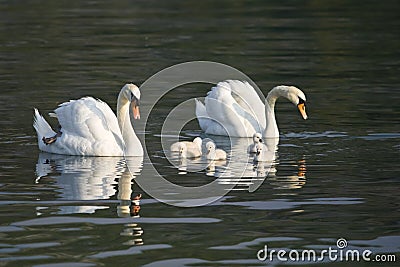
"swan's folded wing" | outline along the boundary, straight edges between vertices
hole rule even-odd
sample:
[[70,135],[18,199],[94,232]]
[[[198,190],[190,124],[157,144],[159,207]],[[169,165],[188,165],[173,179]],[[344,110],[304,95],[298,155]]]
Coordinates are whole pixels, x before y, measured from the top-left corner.
[[103,121],[108,128],[113,134],[115,138],[121,146],[125,143],[122,137],[122,133],[119,126],[118,121],[118,120],[115,114],[111,109],[108,104],[100,100],[96,100],[96,106],[101,112],[101,113],[104,117],[103,116]]
[[73,100],[60,104],[58,108],[55,110],[59,123],[62,127],[61,131],[67,131],[71,134],[90,139],[100,140],[110,138],[115,138],[118,142],[122,142],[122,137],[116,117],[109,106],[105,103],[101,101],[93,99],[92,97],[86,97],[78,100]]
[[[254,89],[250,86],[246,89],[242,88],[240,92],[238,87],[242,86],[247,86],[244,82],[228,80],[229,81],[220,82],[208,92],[208,94],[205,100],[206,108],[208,113],[215,121],[219,121],[228,131],[231,135],[233,134],[237,136],[252,136],[254,132],[260,132],[265,124],[265,113],[263,105],[259,106],[255,109],[250,105],[257,102],[252,98],[252,102],[245,100],[252,95],[257,95],[258,102],[262,104],[262,103]],[[252,90],[253,92],[248,94],[246,97],[233,93],[234,86],[236,91],[241,93]],[[259,112],[255,113],[257,109]]]
[[[207,133],[235,136],[249,136],[248,129],[249,124],[248,120],[245,116],[246,111],[240,106],[232,96],[231,92],[231,88],[228,82],[219,82],[216,86],[212,88],[205,99],[205,103],[206,109],[209,115],[213,121],[213,125],[208,129]],[[249,130],[252,132],[250,136],[253,134],[253,130]]]
[[201,129],[206,132],[207,130],[207,129],[211,123],[212,122],[209,117],[205,106],[201,101],[196,98],[195,101],[196,105],[196,109],[195,112]]
[[201,101],[196,98],[195,100],[196,106],[196,116],[199,117],[208,117],[208,115],[206,109],[204,105]]
[[244,119],[244,125],[246,125],[246,128],[250,130],[251,134],[250,133],[251,137],[255,132],[262,132],[262,126],[261,122],[257,121],[256,117],[254,117],[252,113],[251,115],[247,110],[243,109],[243,106],[240,105],[236,103],[232,105],[232,108],[238,115]]
[[[263,129],[266,125],[265,108],[264,99],[261,99],[262,95],[257,94],[257,92],[247,81],[231,80],[227,80],[226,82],[230,87],[232,92],[232,96],[236,101],[251,117],[256,118],[256,121],[260,124]],[[254,120],[251,123],[253,124]]]
[[229,124],[235,122],[230,119],[235,120],[236,114],[232,113],[233,112],[232,107],[236,102],[232,97],[231,92],[231,88],[227,82],[220,82],[215,86],[210,89],[212,90],[207,93],[207,97],[205,99],[205,104],[206,110],[208,114],[215,122],[219,122],[223,124],[227,122]]

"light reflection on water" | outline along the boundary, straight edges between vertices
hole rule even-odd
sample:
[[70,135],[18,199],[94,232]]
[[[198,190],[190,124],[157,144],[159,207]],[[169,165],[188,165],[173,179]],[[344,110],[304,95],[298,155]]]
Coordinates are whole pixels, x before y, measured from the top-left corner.
[[[35,183],[41,183],[41,179],[47,176],[51,176],[55,180],[55,184],[59,189],[55,190],[60,192],[58,198],[62,200],[103,200],[111,198],[118,191],[118,199],[122,202],[126,202],[129,204],[132,198],[132,186],[134,177],[140,174],[142,166],[143,158],[139,157],[128,158],[130,169],[126,169],[126,159],[118,157],[86,157],[72,156],[52,154],[41,152],[36,165],[36,173],[37,177]],[[57,214],[93,213],[98,209],[109,208],[102,206],[62,206]],[[123,209],[128,209],[124,212],[129,214],[129,207],[124,208],[127,204],[118,206],[118,210],[124,213]],[[44,210],[40,206],[38,210]]]
[[[181,158],[178,154],[172,153],[170,158],[167,151],[165,151],[166,156],[171,164],[177,168],[178,174],[183,175],[190,174],[190,172],[203,171],[208,176],[219,178],[219,184],[236,185],[232,190],[245,190],[251,192],[255,191],[264,181],[268,177],[267,181],[277,189],[294,189],[301,188],[306,182],[306,160],[304,157],[298,160],[292,165],[298,169],[297,174],[285,176],[277,176],[276,172],[279,165],[279,159],[275,156],[279,154],[277,147],[273,148],[276,152],[271,154],[271,158],[266,161],[258,162],[254,160],[255,154],[247,154],[248,148],[252,141],[250,138],[234,138],[230,139],[225,137],[210,136],[203,139],[203,144],[209,139],[216,138],[218,147],[223,148],[229,155],[227,160],[219,161],[209,161],[202,157],[193,159]],[[191,133],[183,133],[190,136],[194,134]]]
[[[38,185],[49,185],[57,194],[54,201],[39,200],[34,204],[37,219],[14,221],[9,227],[0,227],[1,232],[11,235],[27,231],[28,229],[46,226],[82,235],[86,232],[80,225],[89,224],[104,231],[112,225],[118,225],[118,233],[121,245],[120,249],[110,249],[88,257],[94,259],[103,259],[130,255],[141,252],[161,253],[173,249],[173,245],[152,234],[155,223],[160,231],[170,231],[170,227],[178,227],[178,231],[172,230],[178,237],[191,228],[190,224],[206,225],[220,223],[228,218],[213,213],[191,212],[195,217],[180,216],[179,209],[169,214],[170,209],[145,196],[140,202],[141,212],[133,217],[130,209],[132,205],[131,198],[141,191],[135,187],[134,179],[126,170],[124,158],[115,158],[79,157],[39,153],[37,162],[34,168],[37,178],[31,180]],[[317,186],[314,181],[319,173],[328,176],[319,169],[327,167],[327,171],[338,170],[340,159],[350,152],[339,148],[344,144],[351,144],[355,139],[364,142],[374,142],[378,136],[383,140],[396,138],[397,134],[387,134],[355,137],[332,131],[320,133],[290,133],[283,136],[273,164],[274,171],[262,176],[260,188],[252,194],[239,194],[238,190],[247,192],[250,185],[259,174],[250,156],[245,151],[249,141],[243,140],[231,143],[228,139],[213,137],[219,146],[227,150],[230,155],[229,160],[216,167],[212,176],[207,168],[199,172],[201,178],[195,178],[187,171],[177,176],[193,185],[208,177],[215,179],[221,175],[215,173],[227,171],[229,175],[224,182],[233,182],[237,184],[232,193],[209,205],[208,209],[212,211],[216,207],[240,217],[246,211],[277,212],[283,216],[297,217],[314,218],[310,210],[317,213],[337,206],[343,210],[345,206],[356,207],[369,202],[368,198],[360,197],[344,197],[328,195],[313,195],[312,191]],[[274,238],[257,236],[266,234],[262,231],[255,230],[258,234],[238,243],[235,238],[228,238],[222,242],[208,242],[209,250],[221,251],[226,255],[243,249],[257,252],[267,241],[270,248],[282,248],[282,244],[289,243],[299,248],[316,248],[330,245],[333,241],[322,234],[318,234],[318,239],[311,243],[300,235],[278,235]],[[348,240],[354,248],[368,248],[377,252],[396,252],[399,248],[394,244],[398,241],[399,235],[383,236],[378,246],[376,239]],[[0,249],[4,252],[17,255],[27,250],[37,250],[43,247],[58,251],[62,245],[58,242],[52,242],[53,238],[32,239],[32,243],[24,243],[15,246],[11,243]],[[3,259],[12,262],[54,259],[46,254],[36,253],[36,256],[16,256]],[[257,259],[247,257],[228,260],[211,261],[220,264],[257,264]],[[249,165],[248,172],[249,176],[236,181],[235,172],[242,174],[244,169],[235,169],[235,163],[228,165],[234,160],[238,160]],[[245,217],[250,221],[255,220],[262,224],[270,232],[279,231],[279,224],[273,223],[267,225],[260,220],[259,215],[255,218]],[[165,165],[159,166],[163,172],[179,173],[179,166],[173,166],[167,160]],[[314,157],[305,150],[301,140],[314,140],[310,145],[316,148]],[[203,159],[190,160],[185,165],[201,165],[206,167],[210,163]],[[337,163],[329,165],[322,159],[331,155],[339,155]],[[167,260],[155,261],[154,264],[181,263],[182,259],[177,258]],[[136,161],[137,170],[133,173],[139,176],[143,167],[142,159]],[[96,216],[102,211],[111,210],[113,216]],[[188,265],[197,262],[208,263],[199,258],[186,261]],[[298,231],[297,226],[283,227],[288,231]],[[308,174],[311,173],[311,187],[307,190]],[[78,217],[82,213],[90,214],[89,218]],[[317,182],[325,184],[330,181],[326,178]],[[321,147],[325,152],[318,157],[318,151]],[[333,149],[334,142],[340,144],[338,148]],[[290,156],[287,151],[296,152]],[[185,133],[192,138],[193,133]],[[326,217],[336,216],[328,213]],[[32,205],[29,201],[23,205]],[[266,199],[264,194],[271,194]]]

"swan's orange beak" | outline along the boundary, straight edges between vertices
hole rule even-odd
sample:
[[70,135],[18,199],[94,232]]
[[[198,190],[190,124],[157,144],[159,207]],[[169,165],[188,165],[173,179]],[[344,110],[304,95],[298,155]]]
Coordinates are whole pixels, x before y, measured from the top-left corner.
[[304,120],[306,120],[308,117],[306,113],[305,107],[305,103],[299,103],[297,106]]
[[134,119],[140,119],[140,114],[139,107],[136,102],[137,101],[133,101],[132,103],[132,107],[133,115]]

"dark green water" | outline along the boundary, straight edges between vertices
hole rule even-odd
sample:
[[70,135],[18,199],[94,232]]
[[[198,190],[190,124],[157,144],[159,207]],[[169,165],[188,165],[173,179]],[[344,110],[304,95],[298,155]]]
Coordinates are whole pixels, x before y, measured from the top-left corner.
[[[163,3],[156,1],[82,2],[74,1],[0,1],[0,266],[241,266],[280,265],[284,262],[258,261],[256,253],[265,246],[276,249],[326,249],[330,246],[335,247],[337,238],[346,238],[349,248],[370,250],[375,254],[395,254],[400,261],[399,203],[400,101],[400,4],[396,1],[288,1],[284,4],[280,1],[170,1]],[[281,134],[275,175],[270,175],[256,192],[236,190],[216,202],[197,208],[180,208],[160,203],[143,192],[125,171],[122,159],[69,157],[39,153],[32,123],[33,108],[37,106],[44,115],[62,102],[88,95],[103,99],[115,110],[117,93],[124,82],[133,81],[139,85],[153,74],[171,65],[191,60],[210,60],[230,65],[249,75],[266,94],[276,84],[295,84],[307,93],[309,121],[301,120],[294,107],[285,101],[279,101],[276,112]],[[182,175],[169,165],[159,147],[159,125],[163,122],[164,110],[170,109],[182,97],[204,96],[211,86],[198,84],[195,91],[166,98],[161,107],[155,113],[141,138],[145,138],[150,157],[143,162],[144,171],[152,163],[172,181],[187,185],[198,185],[214,180],[204,172]],[[126,217],[120,195],[142,193],[140,217]],[[387,266],[391,263],[324,261],[314,265],[343,266]],[[186,126],[182,136],[187,137],[200,134],[197,123]],[[142,92],[142,112],[146,112],[146,92]],[[137,176],[146,174],[138,168]],[[226,140],[217,139],[222,146]]]

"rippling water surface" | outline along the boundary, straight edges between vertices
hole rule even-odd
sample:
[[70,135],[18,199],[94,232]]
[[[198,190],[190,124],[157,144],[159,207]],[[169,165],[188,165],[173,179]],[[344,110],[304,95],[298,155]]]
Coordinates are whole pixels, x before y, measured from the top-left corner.
[[[221,1],[167,1],[125,1],[117,2],[1,1],[0,10],[0,90],[0,266],[204,266],[251,266],[284,264],[278,260],[261,262],[256,253],[266,245],[271,249],[297,250],[337,248],[336,239],[345,238],[350,249],[369,250],[374,254],[395,255],[400,261],[399,202],[400,101],[399,6],[398,1],[332,2],[301,1],[282,3],[278,1]],[[309,120],[303,121],[293,106],[285,100],[278,101],[276,110],[281,136],[273,166],[257,166],[226,138],[214,138],[218,145],[230,153],[230,159],[208,169],[188,172],[188,168],[205,165],[203,161],[169,162],[160,144],[160,128],[169,110],[182,100],[205,95],[211,85],[199,84],[171,92],[152,112],[145,132],[139,132],[140,138],[145,140],[150,159],[129,161],[131,176],[123,158],[99,158],[53,155],[39,152],[35,133],[32,127],[32,109],[37,106],[44,115],[64,101],[90,95],[103,99],[115,110],[117,91],[127,80],[139,84],[165,67],[190,60],[209,60],[228,64],[248,74],[265,94],[276,84],[296,84],[307,93]],[[220,177],[220,186],[227,186],[244,171],[248,177],[222,198],[203,207],[181,208],[158,202],[141,189],[134,180],[146,179],[147,171],[153,164],[169,181],[186,186],[197,186],[209,183]],[[182,131],[181,138],[190,140],[202,134],[196,122],[190,122]],[[315,265],[353,266],[355,262],[324,260]],[[130,198],[142,193],[139,210],[135,210]],[[142,92],[142,113],[148,112],[151,103],[146,102],[146,92]],[[391,263],[357,263],[365,266],[387,266]],[[248,192],[253,183],[260,184],[256,191]],[[307,265],[311,262],[285,262]],[[163,187],[154,187],[162,193]]]

